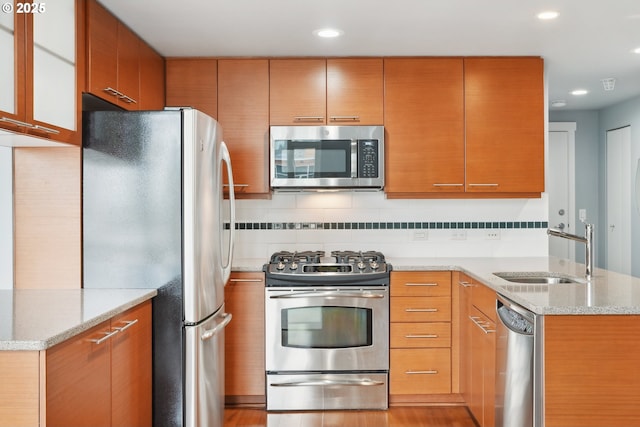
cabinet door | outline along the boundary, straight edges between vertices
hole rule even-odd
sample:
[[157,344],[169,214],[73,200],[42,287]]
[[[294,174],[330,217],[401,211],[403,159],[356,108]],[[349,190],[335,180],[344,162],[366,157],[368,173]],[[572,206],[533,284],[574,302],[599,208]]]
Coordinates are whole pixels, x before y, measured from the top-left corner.
[[459,58],[389,58],[384,60],[384,79],[385,91],[384,104],[386,159],[385,192],[412,195],[419,193],[464,192],[464,157],[463,61]]
[[51,427],[70,427],[111,426],[111,365],[110,361],[111,341],[106,335],[111,332],[109,320],[89,330],[46,351],[46,426]]
[[117,48],[117,88],[121,95],[118,97],[117,104],[123,108],[130,110],[139,110],[139,46],[140,40],[134,33],[123,24],[118,21]]
[[264,327],[264,273],[232,273],[230,281],[225,290],[226,296],[226,309],[234,316],[226,329],[225,361],[226,359],[225,388],[226,399],[228,403],[265,404]]
[[465,58],[464,63],[466,138],[466,192],[506,192],[539,193],[544,191],[544,101],[543,62],[541,58]]
[[199,110],[212,117],[217,119],[217,61],[214,59],[187,59],[174,58],[166,60],[166,105],[174,107],[192,107]]
[[327,110],[328,124],[335,125],[383,125],[383,58],[367,58],[357,59],[347,58],[345,59],[327,59]]
[[272,59],[270,63],[270,125],[319,125],[326,124],[326,98],[327,94],[326,75],[326,59]]
[[159,55],[156,51],[143,41],[140,41],[139,48],[139,65],[140,69],[139,88],[139,106],[140,110],[163,110],[165,103],[165,67],[164,58]]
[[141,427],[150,426],[152,422],[152,343],[151,302],[148,301],[111,319],[111,329],[121,331],[112,338],[111,363],[111,389],[112,427]]
[[229,59],[227,60],[218,60],[218,95],[219,121],[223,129],[225,141],[229,149],[232,160],[236,196],[240,198],[246,195],[269,195],[268,174],[269,119],[269,64],[267,59]]
[[459,336],[459,343],[460,365],[459,370],[460,392],[464,401],[469,404],[472,400],[471,395],[472,390],[471,367],[473,355],[471,345],[472,341],[471,336],[473,324],[469,319],[470,313],[471,295],[473,284],[472,280],[465,275],[459,273],[459,283],[455,286],[459,286],[459,325],[460,329]]
[[8,13],[1,13],[0,18],[0,56],[2,60],[0,64],[0,127],[16,130],[21,130],[11,120],[24,121],[26,112],[25,95],[26,73],[25,67],[26,41],[25,30],[26,14]]
[[116,104],[118,98],[116,92],[118,85],[117,79],[118,75],[118,20],[107,10],[95,0],[89,0],[87,6],[87,92]]

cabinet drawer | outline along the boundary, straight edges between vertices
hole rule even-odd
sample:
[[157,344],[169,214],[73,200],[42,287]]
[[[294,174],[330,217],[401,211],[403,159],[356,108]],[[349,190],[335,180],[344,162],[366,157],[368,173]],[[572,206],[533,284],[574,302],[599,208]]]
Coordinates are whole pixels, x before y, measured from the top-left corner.
[[451,272],[391,272],[391,287],[390,296],[447,296],[451,295]]
[[424,348],[451,347],[451,327],[450,323],[422,323],[391,323],[390,328],[390,344],[391,348]]
[[391,349],[390,354],[390,394],[428,394],[451,393],[451,355],[449,349]]
[[451,320],[451,297],[391,297],[390,322],[447,322]]

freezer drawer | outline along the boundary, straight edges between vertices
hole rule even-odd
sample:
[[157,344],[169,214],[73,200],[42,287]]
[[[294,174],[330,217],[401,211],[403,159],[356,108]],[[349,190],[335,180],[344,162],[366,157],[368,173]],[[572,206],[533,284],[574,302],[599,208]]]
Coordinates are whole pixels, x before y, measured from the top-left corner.
[[184,410],[185,427],[218,426],[223,426],[224,404],[224,329],[231,319],[231,314],[224,312],[224,305],[217,312],[199,325],[185,327],[185,389]]

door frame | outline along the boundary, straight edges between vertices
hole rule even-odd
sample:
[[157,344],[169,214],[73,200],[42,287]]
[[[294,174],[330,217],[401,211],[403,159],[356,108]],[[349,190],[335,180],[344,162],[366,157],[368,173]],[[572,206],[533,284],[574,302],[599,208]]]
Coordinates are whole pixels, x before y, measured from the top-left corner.
[[[548,122],[548,132],[567,132],[568,136],[568,196],[568,207],[573,216],[570,220],[568,232],[575,234],[577,229],[577,224],[579,223],[578,214],[576,211],[575,190],[575,133],[577,129],[576,122]],[[569,244],[569,259],[575,261],[575,243],[570,242],[574,244]],[[551,188],[549,180],[550,173],[546,173],[547,181],[546,188]],[[548,208],[550,211],[551,207],[549,204]]]

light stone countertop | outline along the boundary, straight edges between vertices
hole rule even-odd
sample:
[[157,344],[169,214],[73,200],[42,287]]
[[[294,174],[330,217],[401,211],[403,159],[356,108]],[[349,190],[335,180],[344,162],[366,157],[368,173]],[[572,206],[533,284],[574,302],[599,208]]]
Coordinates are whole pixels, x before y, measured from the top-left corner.
[[[387,257],[387,262],[391,264],[394,271],[430,271],[446,270],[461,271],[506,297],[537,314],[546,315],[617,315],[640,314],[640,279],[602,269],[595,269],[592,280],[587,283],[584,279],[585,265],[552,257],[455,258],[419,258]],[[583,283],[555,284],[523,284],[510,282],[494,275],[493,272],[550,272],[578,278]],[[234,261],[233,270],[241,272],[261,271],[266,259],[241,259]]]
[[101,323],[157,295],[156,289],[73,289],[57,290],[22,289],[18,290],[0,290],[0,350],[33,351],[45,350]]

